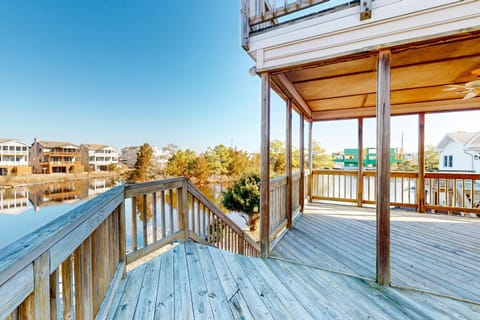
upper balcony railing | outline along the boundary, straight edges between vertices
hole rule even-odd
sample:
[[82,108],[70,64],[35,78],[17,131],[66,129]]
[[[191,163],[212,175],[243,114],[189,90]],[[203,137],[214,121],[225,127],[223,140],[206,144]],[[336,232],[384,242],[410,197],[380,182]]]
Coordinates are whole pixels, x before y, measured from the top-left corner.
[[273,26],[286,23],[305,18],[310,16],[326,14],[348,8],[359,6],[360,21],[371,17],[371,3],[373,0],[282,0],[242,0],[242,6],[241,10],[242,18],[242,46],[248,46],[248,40],[251,33],[267,29]]

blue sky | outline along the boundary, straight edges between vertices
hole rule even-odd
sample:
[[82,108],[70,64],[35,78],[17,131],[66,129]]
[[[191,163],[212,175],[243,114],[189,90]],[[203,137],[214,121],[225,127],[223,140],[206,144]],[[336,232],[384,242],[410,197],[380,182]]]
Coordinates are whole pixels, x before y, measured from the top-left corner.
[[[260,83],[257,77],[249,75],[248,70],[254,63],[240,46],[240,0],[141,1],[21,1],[5,0],[0,2],[0,104],[1,118],[0,137],[17,138],[29,143],[36,139],[108,144],[118,147],[147,143],[160,146],[172,143],[199,151],[218,144],[233,145],[249,151],[258,151],[260,142]],[[314,124],[314,138],[331,152],[356,144],[356,121]],[[465,130],[480,130],[479,126],[473,121],[479,115],[464,113],[453,123],[450,116],[441,115],[427,116],[427,143],[436,144],[446,131]],[[399,146],[401,132],[405,132],[406,149],[416,148],[416,117],[406,117],[392,120],[392,146]],[[272,138],[284,139],[284,105],[278,98],[272,97]],[[373,119],[366,123],[366,147],[375,143],[375,127]],[[298,133],[293,136],[298,142]],[[294,126],[298,128],[298,117]]]

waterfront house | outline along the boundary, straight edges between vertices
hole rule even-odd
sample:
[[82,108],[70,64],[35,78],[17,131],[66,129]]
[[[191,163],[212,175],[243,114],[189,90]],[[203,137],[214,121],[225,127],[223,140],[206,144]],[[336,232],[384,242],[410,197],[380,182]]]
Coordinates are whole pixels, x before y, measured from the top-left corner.
[[119,157],[117,149],[111,146],[95,144],[80,144],[81,162],[82,164],[87,171],[107,171],[109,167],[113,166],[116,167],[119,162]]
[[29,146],[21,141],[14,139],[4,138],[0,138],[0,175],[4,176],[13,174],[14,175],[22,175],[31,173],[31,169],[29,161]]
[[439,152],[439,171],[450,172],[467,172],[480,173],[480,132],[465,132],[460,131],[456,132],[447,133],[442,139],[436,147],[436,151]]
[[45,174],[56,173],[77,173],[84,172],[84,168],[81,161],[80,147],[69,142],[46,141],[35,139],[31,149],[31,164],[33,173],[41,173]]

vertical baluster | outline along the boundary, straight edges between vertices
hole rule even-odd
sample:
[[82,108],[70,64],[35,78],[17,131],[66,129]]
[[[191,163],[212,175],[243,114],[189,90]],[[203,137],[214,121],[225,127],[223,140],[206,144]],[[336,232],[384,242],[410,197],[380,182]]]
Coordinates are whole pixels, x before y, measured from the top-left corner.
[[63,319],[73,319],[73,301],[72,296],[73,292],[72,287],[73,282],[72,263],[72,256],[70,256],[61,264],[62,288],[62,293],[63,315]]
[[152,217],[153,218],[152,223],[153,241],[154,242],[158,241],[157,240],[157,230],[158,226],[157,221],[157,194],[158,193],[154,192],[152,194],[152,204],[153,208]]
[[471,182],[471,207],[474,208],[475,206],[475,180],[472,179]]
[[453,186],[453,198],[454,206],[457,207],[459,206],[458,196],[457,187],[457,180],[456,177],[453,181],[454,185]]
[[59,292],[58,288],[59,280],[59,270],[57,269],[51,274],[50,275],[50,280],[49,278],[50,284],[50,319],[54,319],[52,320],[58,319],[58,309],[59,311],[58,304],[59,303],[58,296]]
[[206,226],[205,223],[206,225],[205,209],[205,205],[202,205],[202,238],[205,239],[206,232],[205,231]]
[[211,213],[209,209],[207,212],[207,243],[210,244],[211,244],[211,235],[212,231],[211,220]]
[[[174,216],[173,209],[174,211],[173,204],[173,189],[170,189],[169,192],[169,204],[170,222],[170,235],[171,237],[174,233]],[[177,202],[178,200],[178,192],[177,194]]]
[[166,220],[165,201],[165,191],[163,190],[162,189],[160,197],[161,215],[161,233],[162,239],[165,239],[166,237]]
[[142,216],[143,238],[143,247],[146,247],[148,244],[148,230],[147,211],[147,196],[145,193],[143,196]]
[[193,233],[196,233],[197,226],[196,221],[197,220],[196,218],[198,214],[198,207],[199,203],[198,199],[197,199],[192,196],[192,227],[191,229]]
[[131,213],[132,219],[132,250],[135,251],[136,251],[138,247],[137,242],[137,225],[136,210],[137,204],[136,206],[137,199],[136,197],[132,197],[132,209]]
[[201,205],[199,201],[197,199],[197,235],[201,236]]

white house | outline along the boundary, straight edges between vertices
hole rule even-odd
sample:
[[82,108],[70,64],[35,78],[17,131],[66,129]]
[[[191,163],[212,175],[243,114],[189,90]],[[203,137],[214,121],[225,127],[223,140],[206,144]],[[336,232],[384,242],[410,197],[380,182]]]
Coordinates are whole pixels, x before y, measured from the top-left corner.
[[80,147],[81,152],[82,164],[90,171],[106,171],[110,165],[118,165],[119,161],[119,155],[117,149],[111,146],[104,145],[90,144],[82,144]]
[[480,173],[480,132],[453,132],[451,133],[447,133],[437,146],[436,151],[440,153],[439,160],[439,171],[472,172]]
[[30,174],[31,170],[29,158],[29,146],[26,144],[16,139],[0,138],[0,175],[5,175],[14,174],[19,175],[26,174]]

